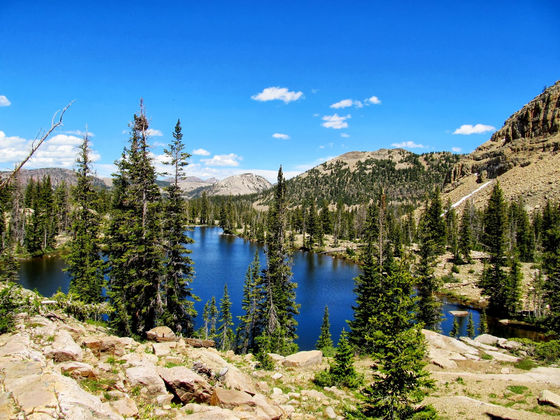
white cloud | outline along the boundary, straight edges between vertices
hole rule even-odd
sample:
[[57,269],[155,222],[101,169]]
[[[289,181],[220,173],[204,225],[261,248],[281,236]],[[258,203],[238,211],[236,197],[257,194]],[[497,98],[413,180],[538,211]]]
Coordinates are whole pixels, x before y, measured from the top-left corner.
[[489,125],[481,124],[475,124],[474,126],[469,124],[464,124],[453,132],[453,134],[465,135],[478,134],[479,134],[495,130],[495,127]]
[[451,150],[456,153],[458,153],[462,151],[462,148],[458,147],[452,147]]
[[9,99],[5,96],[4,95],[0,95],[0,107],[6,107],[11,105],[11,103]]
[[209,156],[211,153],[208,151],[202,148],[199,148],[192,151],[192,155],[205,156]]
[[322,117],[323,121],[322,126],[328,128],[338,129],[347,128],[349,124],[345,121],[350,118],[351,118],[351,115],[349,114],[345,116],[339,116],[339,115],[335,113],[334,115],[326,115]]
[[160,130],[154,129],[149,128],[146,132],[146,133],[148,136],[161,137],[163,136],[163,134]]
[[275,100],[280,100],[287,104],[288,103],[299,99],[304,95],[301,91],[296,92],[294,91],[290,91],[286,88],[274,87],[270,87],[263,89],[263,91],[255,95],[251,96],[253,100],[265,102]]
[[[45,141],[26,164],[25,168],[33,168],[56,167],[71,168],[74,166],[79,147],[83,140],[79,137],[62,134],[59,134]],[[4,132],[0,130],[0,163],[9,164],[12,166],[25,158],[28,154],[34,141],[15,136],[6,136]],[[101,156],[93,150],[90,153],[90,160],[97,161]]]
[[393,143],[392,146],[398,148],[424,148],[427,147],[421,144],[417,144],[412,141],[404,141],[406,142],[397,143]]
[[87,134],[88,137],[94,137],[95,135],[94,133],[89,131],[75,130],[70,130],[72,131],[67,131],[64,133],[82,137]]
[[349,134],[345,133],[341,133],[341,135],[340,133],[341,137],[345,138],[349,138],[350,136]]
[[319,113],[315,113],[314,112],[313,117],[318,117],[321,115]]
[[243,158],[233,153],[229,153],[231,154],[215,155],[210,159],[200,159],[208,166],[218,166],[222,167],[223,166],[227,167],[229,166],[234,167],[239,166],[239,162]]
[[353,106],[357,108],[362,108],[364,103],[360,102],[362,101],[349,99],[345,99],[331,105],[330,104],[330,108],[339,109],[341,109]]
[[381,104],[381,100],[376,96],[372,96],[370,97],[364,101],[370,104]]
[[290,139],[290,136],[286,134],[280,133],[274,133],[272,136],[273,138],[286,140]]

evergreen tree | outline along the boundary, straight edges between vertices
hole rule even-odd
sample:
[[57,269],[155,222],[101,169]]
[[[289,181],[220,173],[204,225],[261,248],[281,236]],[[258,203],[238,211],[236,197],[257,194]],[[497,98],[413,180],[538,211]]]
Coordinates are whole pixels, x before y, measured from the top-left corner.
[[429,234],[429,238],[434,241],[434,247],[435,255],[440,255],[445,252],[446,236],[446,226],[445,221],[442,215],[444,213],[439,189],[435,188],[431,195],[425,211],[424,222],[424,231]]
[[90,151],[88,138],[86,134],[81,145],[77,162],[78,168],[76,173],[77,185],[73,190],[74,210],[72,215],[73,223],[72,229],[73,235],[70,245],[70,252],[66,258],[67,269],[71,279],[69,291],[86,303],[99,303],[105,300],[102,294],[104,284],[103,261],[101,255],[99,234],[100,226],[100,217],[94,206],[98,198],[93,186],[93,180],[89,155]]
[[258,329],[260,313],[259,309],[260,297],[260,289],[262,285],[262,277],[259,275],[261,270],[259,256],[257,249],[253,261],[249,266],[246,273],[243,291],[242,309],[245,315],[238,316],[239,322],[236,334],[236,343],[237,351],[245,355],[249,350],[255,348],[255,339],[258,334]]
[[480,334],[485,334],[488,332],[488,328],[486,311],[484,308],[480,314],[480,321],[479,330]]
[[468,322],[467,327],[467,334],[471,339],[475,337],[475,327],[473,319],[472,312],[469,312]]
[[264,273],[265,287],[264,285],[265,295],[264,301],[265,309],[263,319],[264,323],[260,333],[266,337],[261,340],[262,344],[269,341],[271,346],[270,351],[282,354],[291,354],[297,350],[296,337],[296,328],[297,324],[295,317],[299,311],[299,306],[295,302],[295,289],[297,285],[290,280],[292,275],[286,243],[286,214],[285,183],[281,166],[278,172],[278,180],[274,195],[274,202],[270,209],[270,228],[266,251],[268,265]]
[[178,119],[174,130],[172,143],[163,151],[168,159],[167,164],[173,166],[173,182],[166,188],[167,194],[167,200],[165,204],[163,226],[165,259],[164,263],[165,309],[161,321],[178,333],[188,336],[192,335],[194,328],[194,319],[196,315],[193,302],[197,297],[193,295],[191,285],[193,278],[193,263],[189,255],[191,251],[185,247],[194,242],[187,234],[188,225],[187,214],[179,183],[179,181],[185,178],[184,167],[188,165],[187,160],[190,156],[185,150],[180,122]]
[[219,346],[220,350],[225,351],[230,350],[233,346],[234,336],[233,331],[231,327],[234,325],[232,320],[231,307],[232,304],[228,292],[227,283],[224,286],[224,293],[222,298],[220,302],[220,318],[219,320],[220,324],[218,332],[219,340]]
[[378,321],[381,327],[370,334],[368,340],[374,342],[370,347],[374,349],[372,357],[378,361],[376,370],[373,372],[374,380],[363,392],[364,401],[361,410],[364,415],[370,417],[390,419],[402,419],[412,417],[416,412],[425,410],[424,406],[417,409],[417,405],[423,398],[422,388],[432,387],[433,383],[429,378],[429,373],[424,370],[425,363],[423,359],[426,353],[426,344],[419,325],[414,325],[414,320],[415,299],[412,295],[412,279],[401,262],[390,275],[382,276],[382,281],[384,292],[382,299],[384,310],[380,315]]
[[323,355],[329,357],[334,353],[334,349],[330,329],[329,315],[328,306],[325,306],[323,318],[321,328],[321,332],[315,347],[317,349],[322,351]]
[[436,298],[436,294],[440,286],[440,282],[434,274],[435,257],[437,252],[437,243],[432,230],[433,223],[429,219],[430,215],[427,211],[422,218],[419,225],[420,245],[420,260],[418,270],[417,288],[419,299],[417,319],[427,328],[435,331],[439,330],[439,325],[441,321],[441,304]]
[[457,317],[455,316],[454,316],[452,329],[451,330],[449,334],[450,337],[458,337],[460,334],[460,325]]
[[217,331],[216,327],[217,327],[218,316],[219,314],[218,309],[216,305],[216,300],[214,296],[210,299],[210,300],[208,312],[208,315],[210,327],[209,334],[209,338],[215,340],[217,335]]
[[503,270],[506,248],[506,239],[507,219],[506,206],[501,188],[498,183],[494,187],[492,192],[484,214],[484,242],[490,255],[490,265],[485,267],[479,284],[485,295],[489,296],[489,308],[493,313],[506,315],[512,312],[513,308],[507,306],[511,299],[508,293],[512,291],[508,286],[507,274]]
[[164,254],[160,238],[161,224],[158,216],[160,212],[160,195],[155,172],[149,153],[148,138],[148,122],[141,103],[141,115],[135,115],[131,130],[130,147],[123,152],[123,157],[117,164],[119,171],[114,177],[114,196],[110,224],[107,237],[108,244],[107,248],[109,285],[109,297],[115,312],[112,317],[112,325],[122,334],[141,334],[161,323],[164,310],[162,276]]
[[542,264],[543,270],[547,277],[544,283],[544,287],[545,299],[549,306],[549,311],[548,318],[550,328],[560,335],[560,209],[549,202],[547,202],[542,214],[542,235],[543,260]]
[[470,252],[472,248],[472,240],[473,242],[471,227],[471,223],[469,213],[466,205],[462,212],[461,223],[459,241],[458,245],[459,249],[459,253],[465,263],[471,263],[472,259],[470,255]]
[[326,370],[318,373],[314,378],[314,382],[321,387],[332,386],[341,386],[353,389],[361,385],[363,381],[363,376],[358,374],[354,367],[354,351],[348,339],[347,333],[343,330],[340,337],[334,358],[334,363]]

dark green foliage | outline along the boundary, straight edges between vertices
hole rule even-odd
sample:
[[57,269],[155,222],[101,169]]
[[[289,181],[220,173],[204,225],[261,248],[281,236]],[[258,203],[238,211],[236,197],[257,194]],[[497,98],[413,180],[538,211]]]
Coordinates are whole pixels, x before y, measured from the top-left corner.
[[325,306],[320,335],[317,342],[315,348],[322,351],[323,355],[329,357],[333,355],[334,351],[333,343],[332,338],[330,332],[330,326],[329,317],[328,306]]
[[511,277],[504,270],[506,254],[507,210],[502,191],[498,183],[495,184],[484,214],[484,243],[490,255],[490,265],[485,267],[479,285],[482,289],[484,294],[489,296],[489,310],[499,315],[511,315],[515,314],[519,298],[519,279],[516,272],[516,277]]
[[10,331],[13,327],[14,323],[14,316],[18,306],[14,294],[17,286],[11,282],[6,284],[2,284],[0,290],[0,335]]
[[72,214],[72,225],[73,235],[70,245],[70,253],[66,256],[67,269],[71,279],[70,283],[69,292],[74,295],[80,300],[87,304],[100,303],[105,300],[102,294],[104,283],[103,262],[101,254],[99,234],[100,228],[100,216],[95,208],[98,197],[93,187],[92,174],[89,156],[89,141],[87,135],[83,139],[77,163],[77,183],[72,193],[75,209]]
[[274,369],[275,365],[273,359],[268,355],[272,350],[272,339],[268,334],[264,333],[257,337],[256,340],[258,351],[255,356],[258,362],[257,368],[266,370],[270,370]]
[[470,252],[472,248],[472,242],[473,240],[472,235],[470,215],[467,206],[465,206],[462,213],[460,230],[458,246],[459,255],[461,260],[467,263],[471,263],[472,259],[471,260]]
[[188,336],[192,335],[194,328],[194,319],[197,315],[193,305],[193,300],[199,299],[192,292],[191,284],[193,279],[193,263],[189,255],[191,251],[185,247],[194,242],[187,234],[188,224],[186,208],[179,183],[185,177],[183,168],[188,164],[187,159],[191,156],[184,151],[185,147],[183,142],[180,121],[177,121],[173,135],[174,140],[164,151],[169,160],[165,163],[173,167],[173,182],[166,188],[167,196],[164,206],[163,229],[163,246],[165,254],[164,265],[165,306],[161,322],[173,329],[176,333]]
[[475,337],[475,327],[473,319],[472,312],[469,312],[467,328],[467,333],[468,337],[473,338]]
[[297,323],[295,317],[299,311],[295,299],[295,290],[297,286],[291,279],[292,275],[286,241],[286,219],[287,213],[285,195],[285,183],[281,166],[278,172],[278,180],[275,190],[275,197],[274,202],[270,209],[269,220],[269,233],[266,250],[267,260],[267,267],[264,273],[263,325],[260,333],[270,338],[271,351],[281,354],[289,354],[297,351],[297,344],[295,344]]
[[14,257],[12,250],[9,248],[4,248],[0,253],[0,284],[7,282],[17,282],[19,279],[19,263]]
[[334,363],[326,370],[318,373],[314,378],[314,382],[321,387],[330,386],[346,387],[352,389],[356,388],[363,383],[363,376],[358,374],[355,370],[353,365],[354,359],[354,352],[349,342],[347,334],[343,329],[340,337],[334,358]]
[[157,325],[161,324],[164,310],[164,302],[162,278],[164,253],[161,238],[161,225],[159,216],[161,209],[161,203],[159,189],[156,183],[156,174],[150,158],[147,140],[148,122],[142,107],[140,115],[135,115],[131,130],[130,147],[124,151],[122,159],[117,164],[119,171],[113,178],[114,192],[110,223],[107,235],[107,248],[110,301],[115,310],[111,320],[113,327],[121,334],[141,334]]
[[486,311],[487,310],[483,309],[480,315],[480,323],[479,327],[480,331],[480,334],[485,334],[488,332],[488,328]]
[[248,268],[245,277],[243,292],[242,309],[245,315],[238,316],[239,322],[236,334],[236,346],[238,353],[245,354],[251,349],[255,349],[255,339],[258,334],[259,318],[260,314],[259,307],[261,297],[262,277],[259,275],[261,270],[258,252],[256,250],[254,259]]
[[542,230],[543,264],[542,262],[543,270],[547,276],[544,286],[545,296],[545,300],[549,306],[548,324],[550,328],[558,334],[560,334],[560,211],[558,206],[554,206],[548,201],[543,212],[541,231]]
[[401,262],[395,269],[391,275],[382,277],[385,291],[383,302],[384,309],[378,321],[380,327],[371,333],[367,339],[372,342],[373,353],[372,357],[378,361],[378,368],[373,373],[375,381],[363,391],[364,402],[361,408],[362,413],[369,417],[392,419],[400,419],[412,417],[416,411],[417,404],[423,399],[423,388],[433,387],[433,383],[429,378],[429,373],[424,370],[425,363],[423,359],[426,353],[426,345],[420,326],[413,323],[415,302],[412,296],[412,279]]
[[436,298],[436,294],[439,289],[441,281],[435,277],[434,272],[435,258],[442,243],[441,239],[435,235],[435,231],[439,229],[441,235],[445,233],[445,226],[441,217],[441,213],[437,214],[441,209],[441,201],[439,198],[439,193],[436,189],[430,202],[421,218],[419,226],[420,252],[420,259],[417,271],[417,288],[419,299],[417,319],[428,329],[438,331],[441,320],[441,304]]
[[41,182],[30,182],[27,187],[25,200],[27,208],[31,208],[32,215],[28,218],[25,230],[25,236],[24,241],[26,249],[29,253],[35,256],[41,255],[53,249],[55,243],[54,239],[57,232],[57,219],[54,215],[54,205],[53,192],[50,177],[45,176]]
[[232,303],[228,292],[227,283],[224,286],[224,293],[222,298],[220,302],[220,315],[218,332],[219,348],[220,350],[225,351],[232,349],[234,342],[234,334],[232,329],[233,323],[231,311],[231,307]]
[[460,325],[457,317],[455,315],[454,317],[452,329],[449,334],[449,336],[454,337],[458,337],[460,334]]
[[530,262],[534,260],[535,245],[533,228],[532,227],[527,213],[524,208],[522,200],[512,203],[510,207],[510,221],[511,241],[513,244],[513,249],[518,253],[520,261],[525,262]]
[[216,337],[216,328],[218,316],[218,310],[216,305],[216,301],[214,295],[210,300],[206,302],[203,311],[203,324],[202,329],[199,335],[205,339],[210,339],[214,340]]

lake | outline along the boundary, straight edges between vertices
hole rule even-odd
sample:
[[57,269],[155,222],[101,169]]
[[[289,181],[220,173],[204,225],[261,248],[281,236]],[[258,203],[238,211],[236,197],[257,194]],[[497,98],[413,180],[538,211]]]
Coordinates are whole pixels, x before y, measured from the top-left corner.
[[[297,341],[301,350],[313,349],[319,335],[325,304],[329,307],[331,330],[335,344],[343,327],[348,330],[346,321],[352,319],[352,314],[354,278],[360,273],[359,267],[355,264],[325,255],[300,251],[293,253],[292,262],[293,279],[298,285],[296,292],[296,300],[300,307],[300,312],[297,317],[299,337]],[[197,227],[188,233],[196,242],[188,247],[192,250],[191,258],[194,260],[195,278],[192,284],[194,293],[202,300],[194,304],[199,315],[196,320],[197,329],[202,323],[202,311],[206,301],[215,295],[218,305],[223,293],[224,284],[227,284],[232,303],[232,311],[235,323],[241,312],[241,303],[245,273],[257,249],[263,266],[266,261],[263,247],[259,244],[230,235],[223,235],[221,229],[216,227]],[[63,259],[59,257],[45,257],[30,259],[22,262],[20,270],[20,283],[28,289],[35,289],[45,296],[51,296],[59,288],[64,292],[68,291],[69,277],[63,270],[65,266]],[[475,309],[448,301],[444,299],[442,327],[443,334],[449,334],[452,328],[453,317],[448,311],[457,310],[466,310],[472,313],[475,323],[478,327],[480,312]],[[503,337],[526,336],[532,332],[501,325],[496,320],[489,318],[490,332]],[[467,319],[461,317],[461,335],[466,335]]]

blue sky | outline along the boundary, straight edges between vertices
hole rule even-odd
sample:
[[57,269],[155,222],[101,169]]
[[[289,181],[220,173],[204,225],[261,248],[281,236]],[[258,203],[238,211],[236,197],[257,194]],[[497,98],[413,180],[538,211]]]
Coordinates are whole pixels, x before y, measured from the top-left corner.
[[23,156],[31,140],[50,125],[52,114],[70,101],[76,100],[65,116],[64,125],[27,167],[73,167],[74,151],[87,124],[92,137],[98,175],[109,176],[128,139],[128,125],[143,98],[154,134],[151,139],[155,161],[159,162],[163,144],[168,144],[177,117],[182,121],[185,142],[192,155],[189,174],[221,178],[236,173],[252,171],[273,178],[280,163],[291,176],[327,159],[352,150],[374,150],[402,145],[415,152],[446,150],[469,152],[488,139],[495,128],[499,128],[509,116],[560,77],[560,4],[556,1],[378,2],[374,1],[321,2],[121,1],[70,2],[57,0],[29,2],[0,0],[0,168],[8,169]]

